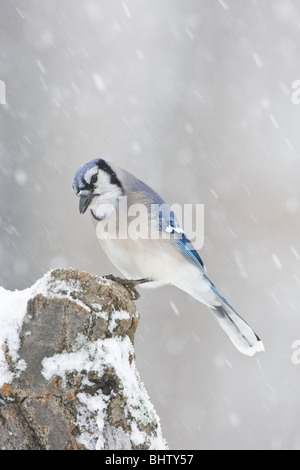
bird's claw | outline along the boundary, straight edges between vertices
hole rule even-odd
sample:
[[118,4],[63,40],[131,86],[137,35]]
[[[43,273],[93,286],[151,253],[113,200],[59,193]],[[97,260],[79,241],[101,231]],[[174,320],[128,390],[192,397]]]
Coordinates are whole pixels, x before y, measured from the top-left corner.
[[132,280],[124,279],[117,277],[113,275],[107,275],[103,278],[114,281],[120,284],[126,288],[130,293],[132,298],[132,300],[137,300],[141,297],[140,296],[139,292],[136,290],[136,286],[151,281],[148,279]]

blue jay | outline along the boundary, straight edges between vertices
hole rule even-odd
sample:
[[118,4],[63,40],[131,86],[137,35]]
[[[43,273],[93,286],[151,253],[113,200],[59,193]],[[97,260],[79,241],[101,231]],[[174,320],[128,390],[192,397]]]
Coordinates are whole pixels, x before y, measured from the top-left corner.
[[[144,287],[156,287],[164,285],[173,285],[186,292],[207,306],[213,314],[222,328],[239,351],[245,355],[252,356],[257,352],[264,351],[263,343],[248,325],[219,292],[209,278],[202,260],[181,228],[175,216],[163,199],[151,188],[131,174],[115,165],[102,159],[95,159],[85,164],[76,172],[72,186],[74,191],[79,198],[79,210],[82,215],[89,208],[93,219],[97,227],[96,231],[99,241],[108,257],[123,275]],[[129,208],[135,204],[141,204],[148,209],[143,219],[139,218],[140,229],[151,227],[151,237],[132,237],[121,235],[120,217],[130,218],[128,209],[127,215],[122,213],[121,202],[122,196],[127,196],[127,204]],[[114,233],[109,237],[109,221],[114,219]],[[150,215],[151,207],[163,207],[157,212]],[[161,236],[168,233],[169,237]]]

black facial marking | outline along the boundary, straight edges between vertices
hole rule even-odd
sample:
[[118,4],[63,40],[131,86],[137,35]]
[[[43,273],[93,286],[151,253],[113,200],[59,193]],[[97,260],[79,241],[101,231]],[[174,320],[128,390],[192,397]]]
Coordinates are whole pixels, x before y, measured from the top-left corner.
[[110,180],[111,184],[117,185],[123,192],[123,187],[115,172],[112,169],[105,161],[101,159],[97,163],[97,167],[98,165],[99,169],[104,171],[110,175]]
[[95,219],[99,221],[101,221],[105,219],[105,216],[101,217],[98,217],[94,211],[95,210],[91,209],[91,213],[94,218]]

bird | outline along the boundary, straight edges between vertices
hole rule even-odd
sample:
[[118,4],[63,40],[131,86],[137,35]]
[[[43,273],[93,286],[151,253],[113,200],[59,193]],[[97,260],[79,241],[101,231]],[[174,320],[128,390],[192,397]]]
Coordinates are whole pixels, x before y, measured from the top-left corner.
[[[76,172],[71,186],[79,199],[79,211],[82,215],[89,209],[95,225],[97,237],[106,255],[128,281],[136,286],[152,288],[168,285],[172,285],[184,291],[203,304],[206,305],[235,347],[243,354],[250,357],[264,350],[264,343],[217,289],[208,275],[207,270],[199,254],[182,228],[170,207],[158,193],[145,183],[124,169],[102,158],[96,158],[82,165]],[[133,209],[137,207],[142,209],[132,235],[129,229],[138,216]]]

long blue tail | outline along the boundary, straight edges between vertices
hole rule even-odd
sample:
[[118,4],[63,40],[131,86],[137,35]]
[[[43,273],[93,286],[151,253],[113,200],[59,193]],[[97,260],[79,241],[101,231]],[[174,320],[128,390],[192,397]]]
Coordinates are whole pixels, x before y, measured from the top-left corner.
[[227,334],[232,342],[241,353],[252,357],[255,353],[264,351],[264,347],[262,341],[243,319],[217,290],[212,283],[211,288],[222,302],[222,305],[212,306],[210,307],[221,327]]

